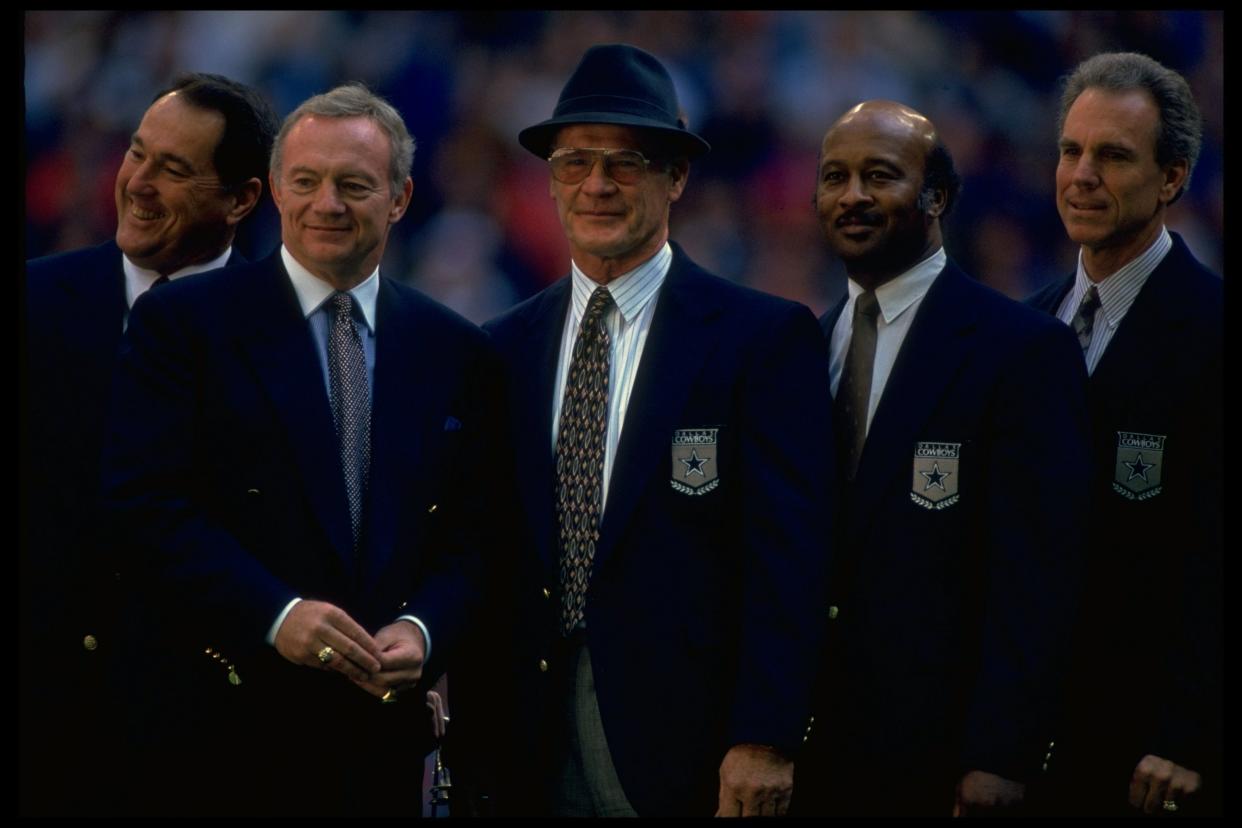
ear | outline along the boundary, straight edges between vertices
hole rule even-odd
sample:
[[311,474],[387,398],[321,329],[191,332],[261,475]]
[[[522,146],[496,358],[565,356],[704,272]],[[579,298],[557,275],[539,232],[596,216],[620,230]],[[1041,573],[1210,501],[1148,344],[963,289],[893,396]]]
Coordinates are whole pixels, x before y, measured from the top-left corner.
[[668,200],[670,204],[679,200],[683,192],[688,179],[689,169],[689,162],[687,158],[683,157],[674,160],[669,167],[670,185],[668,195]]
[[389,213],[388,220],[389,224],[394,224],[401,219],[408,208],[411,201],[413,186],[412,178],[407,176],[403,184],[401,192],[395,197]]
[[226,216],[226,220],[229,226],[236,226],[257,206],[262,192],[262,184],[259,178],[251,178],[242,184],[233,195],[233,204]]
[[943,213],[947,202],[947,194],[945,190],[937,188],[929,191],[925,191],[919,197],[924,200],[925,206],[925,212],[928,217],[932,219],[939,219]]
[[1188,162],[1184,159],[1179,159],[1166,166],[1162,171],[1164,180],[1161,187],[1158,198],[1161,205],[1168,205],[1177,197],[1186,181],[1188,170]]

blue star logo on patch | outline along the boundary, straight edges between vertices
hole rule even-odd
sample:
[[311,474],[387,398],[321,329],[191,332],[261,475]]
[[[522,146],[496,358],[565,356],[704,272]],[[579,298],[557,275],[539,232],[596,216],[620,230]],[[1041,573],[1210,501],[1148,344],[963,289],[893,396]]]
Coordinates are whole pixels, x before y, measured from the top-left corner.
[[[718,441],[719,427],[710,427],[678,429],[673,432],[671,448],[670,483],[673,490],[681,494],[696,496],[708,494],[720,486],[718,463],[721,448]],[[698,455],[698,448],[702,448],[708,453],[703,456]]]
[[711,458],[699,458],[697,454],[697,449],[692,449],[691,454],[689,458],[680,458],[680,462],[685,465],[684,477],[688,477],[692,474],[697,474],[702,477],[706,477],[703,467]]
[[934,486],[943,491],[947,491],[943,481],[953,472],[942,472],[939,470],[938,463],[933,463],[931,471],[920,471],[920,473],[927,481],[924,487],[924,492]]
[[1127,481],[1132,480],[1137,477],[1142,479],[1144,482],[1148,482],[1147,471],[1154,467],[1154,464],[1144,462],[1142,453],[1138,453],[1134,461],[1123,461],[1123,463],[1130,471]]

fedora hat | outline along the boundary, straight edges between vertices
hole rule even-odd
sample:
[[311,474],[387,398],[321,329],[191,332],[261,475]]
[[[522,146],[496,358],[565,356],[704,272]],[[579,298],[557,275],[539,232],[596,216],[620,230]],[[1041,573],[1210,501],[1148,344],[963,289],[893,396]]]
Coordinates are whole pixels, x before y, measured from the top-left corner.
[[591,123],[624,125],[652,130],[690,157],[710,151],[710,145],[700,137],[689,131],[679,113],[679,107],[672,79],[662,64],[650,53],[626,44],[596,45],[587,50],[562,90],[552,118],[522,130],[518,136],[519,144],[541,158],[547,158],[552,139],[563,126],[574,124]]

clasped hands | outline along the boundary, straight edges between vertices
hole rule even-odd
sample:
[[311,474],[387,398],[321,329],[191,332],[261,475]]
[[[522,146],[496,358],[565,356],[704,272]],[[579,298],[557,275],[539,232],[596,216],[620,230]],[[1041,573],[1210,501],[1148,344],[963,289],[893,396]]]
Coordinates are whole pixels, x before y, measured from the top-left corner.
[[[289,662],[317,669],[333,670],[342,674],[363,690],[378,698],[391,697],[412,686],[421,678],[426,647],[422,632],[412,621],[400,620],[383,627],[372,636],[342,609],[322,601],[302,600],[292,608],[277,631],[275,642],[276,650]],[[331,648],[326,660],[320,655],[326,647]]]

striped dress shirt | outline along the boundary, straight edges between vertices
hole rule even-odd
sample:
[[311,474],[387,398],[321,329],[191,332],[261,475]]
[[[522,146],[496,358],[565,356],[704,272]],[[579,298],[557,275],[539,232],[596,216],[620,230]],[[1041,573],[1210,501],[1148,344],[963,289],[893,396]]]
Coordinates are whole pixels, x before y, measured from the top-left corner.
[[[1101,306],[1096,310],[1095,321],[1088,347],[1085,353],[1088,374],[1092,374],[1122,320],[1150,275],[1172,248],[1172,240],[1166,228],[1162,228],[1156,240],[1139,256],[1096,284]],[[1069,326],[1091,283],[1084,266],[1082,253],[1080,249],[1075,283],[1059,307],[1057,317]]]
[[[672,259],[671,247],[666,243],[654,256],[633,270],[616,278],[607,285],[616,306],[606,313],[605,318],[610,336],[609,413],[602,486],[602,502],[606,508],[610,478],[628,404],[657,302],[656,297],[666,278]],[[555,450],[563,397],[579,327],[591,295],[599,285],[586,276],[574,262],[571,272],[571,301],[563,332],[554,397],[552,424],[552,445]]]

